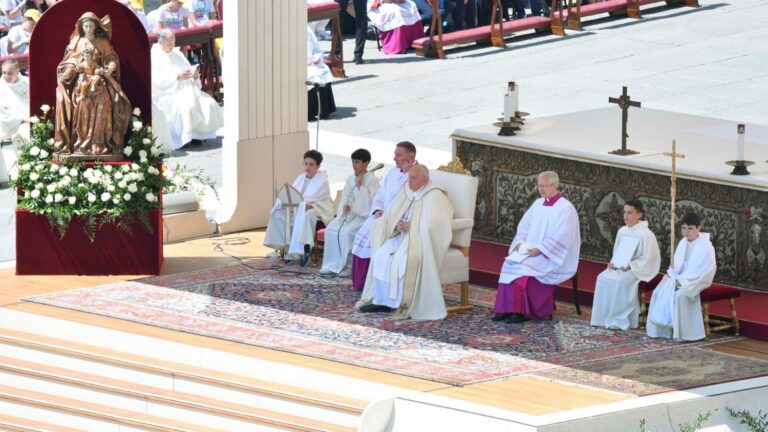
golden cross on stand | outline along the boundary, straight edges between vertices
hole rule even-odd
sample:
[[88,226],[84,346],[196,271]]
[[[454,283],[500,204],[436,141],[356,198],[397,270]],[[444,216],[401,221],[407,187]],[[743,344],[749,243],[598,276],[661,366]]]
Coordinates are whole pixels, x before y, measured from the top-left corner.
[[662,155],[672,157],[671,182],[671,187],[670,191],[671,195],[671,213],[670,236],[670,267],[674,266],[675,233],[676,231],[675,225],[676,207],[675,200],[676,202],[676,158],[685,158],[685,155],[676,153],[676,140],[673,140],[672,145],[672,153],[664,152]]

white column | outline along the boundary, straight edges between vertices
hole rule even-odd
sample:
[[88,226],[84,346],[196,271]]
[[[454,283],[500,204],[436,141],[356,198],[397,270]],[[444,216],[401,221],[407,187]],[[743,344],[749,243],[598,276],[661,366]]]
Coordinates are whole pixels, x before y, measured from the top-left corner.
[[221,225],[222,232],[230,232],[266,226],[269,210],[273,204],[276,188],[283,183],[292,181],[302,167],[302,154],[308,149],[306,75],[306,0],[255,1],[251,0],[230,0],[225,3],[224,50],[225,137],[223,141],[223,217],[229,221]]

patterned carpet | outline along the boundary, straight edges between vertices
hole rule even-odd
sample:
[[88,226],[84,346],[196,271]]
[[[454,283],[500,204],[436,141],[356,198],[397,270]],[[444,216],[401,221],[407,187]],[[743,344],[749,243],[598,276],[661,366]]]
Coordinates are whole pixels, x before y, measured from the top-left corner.
[[[32,297],[26,300],[124,319],[166,328],[214,337],[457,385],[465,385],[527,373],[634,394],[645,394],[672,389],[686,388],[768,374],[768,363],[701,350],[694,345],[647,338],[641,331],[620,332],[590,328],[588,314],[577,316],[571,305],[560,303],[554,319],[515,325],[491,322],[488,317],[496,291],[472,286],[471,298],[476,307],[470,312],[451,314],[443,321],[428,322],[392,319],[390,314],[357,312],[353,307],[360,294],[351,288],[349,279],[323,278],[312,269],[285,266],[274,260],[258,260],[241,265],[145,279]],[[458,286],[447,286],[445,290],[449,304],[458,298]],[[679,373],[692,361],[698,362],[696,368],[687,368],[688,373]],[[716,341],[728,340],[720,335]]]

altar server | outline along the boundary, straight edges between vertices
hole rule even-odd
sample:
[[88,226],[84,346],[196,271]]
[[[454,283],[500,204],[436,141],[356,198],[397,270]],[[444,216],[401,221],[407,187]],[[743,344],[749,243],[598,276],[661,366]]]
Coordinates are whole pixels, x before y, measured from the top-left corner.
[[382,47],[382,51],[386,54],[397,54],[403,52],[411,47],[413,41],[424,36],[423,24],[416,4],[410,0],[368,0],[367,4],[368,18],[374,26],[378,29]]
[[408,180],[408,170],[415,164],[416,150],[415,146],[406,140],[397,144],[394,155],[395,168],[389,170],[375,196],[371,210],[371,214],[358,231],[355,237],[352,252],[353,256],[352,279],[352,287],[358,290],[363,290],[371,256],[371,246],[370,231],[375,220],[381,217],[389,207]]
[[649,281],[658,274],[661,258],[656,237],[648,227],[648,222],[643,220],[643,205],[639,200],[633,199],[626,202],[623,208],[623,214],[626,225],[619,230],[615,240],[612,259],[607,268],[597,278],[592,309],[591,325],[614,329],[626,330],[639,327],[639,303],[637,293],[639,281]]
[[2,73],[2,78],[0,81],[0,141],[11,140],[17,137],[22,137],[29,140],[29,83],[28,78],[21,75],[18,62],[14,59],[10,59],[3,62],[1,67]]
[[351,251],[354,238],[356,233],[370,215],[370,209],[379,186],[379,182],[373,173],[367,171],[371,158],[370,152],[364,149],[358,149],[351,154],[353,173],[346,181],[339,206],[338,214],[327,226],[325,232],[323,263],[320,274],[337,274],[342,277],[349,277],[351,273],[351,266],[352,262]]
[[397,318],[409,318],[421,320],[443,319],[447,313],[443,296],[439,272],[452,237],[451,226],[454,210],[444,191],[429,181],[429,171],[424,165],[416,165],[408,171],[408,185],[402,189],[384,215],[375,222],[371,232],[373,259],[360,300],[356,306],[361,312],[383,312],[395,310]]
[[696,213],[687,213],[681,220],[682,237],[674,253],[674,266],[667,269],[667,274],[654,291],[649,308],[647,327],[647,334],[651,337],[670,337],[679,341],[695,341],[706,337],[700,301],[700,292],[710,286],[716,273],[716,255],[708,233],[701,232],[701,219]]
[[526,212],[518,225],[517,232],[509,248],[509,253],[502,266],[495,305],[493,321],[505,320],[511,323],[519,323],[534,318],[544,318],[554,313],[554,292],[557,285],[573,277],[577,270],[581,240],[578,215],[573,205],[559,193],[559,177],[555,172],[547,171],[541,173],[538,177],[537,185],[540,196]]
[[280,251],[288,246],[286,259],[300,259],[300,263],[303,267],[308,263],[310,250],[313,245],[317,221],[320,220],[327,224],[333,217],[333,203],[330,196],[330,190],[326,172],[319,170],[324,156],[319,152],[312,149],[304,153],[304,171],[293,181],[292,186],[302,194],[303,198],[296,209],[290,238],[286,238],[286,211],[282,206],[281,199],[277,199],[271,211],[263,244],[276,250],[267,256],[274,259],[280,256]]
[[201,140],[216,138],[218,130],[224,126],[222,109],[211,96],[201,90],[201,83],[199,79],[199,71],[191,65],[185,56],[175,47],[175,35],[171,30],[165,29],[159,32],[157,44],[153,46],[151,51],[152,69],[152,89],[153,101],[167,118],[174,149],[178,149],[188,144],[202,144]]

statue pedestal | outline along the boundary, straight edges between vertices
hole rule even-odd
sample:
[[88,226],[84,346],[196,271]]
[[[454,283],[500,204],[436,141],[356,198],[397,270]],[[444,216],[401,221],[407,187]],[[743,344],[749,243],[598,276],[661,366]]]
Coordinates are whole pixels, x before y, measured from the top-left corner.
[[16,275],[159,275],[163,260],[162,229],[162,209],[149,210],[150,221],[153,232],[149,232],[138,222],[131,225],[131,232],[127,233],[113,224],[106,224],[97,231],[94,242],[90,241],[84,231],[84,219],[77,217],[73,218],[64,237],[60,238],[58,231],[51,227],[45,215],[33,214],[25,210],[16,210]]

